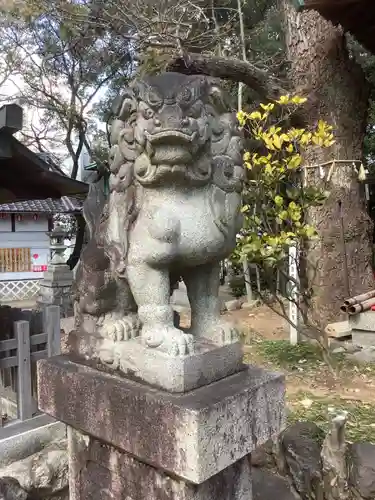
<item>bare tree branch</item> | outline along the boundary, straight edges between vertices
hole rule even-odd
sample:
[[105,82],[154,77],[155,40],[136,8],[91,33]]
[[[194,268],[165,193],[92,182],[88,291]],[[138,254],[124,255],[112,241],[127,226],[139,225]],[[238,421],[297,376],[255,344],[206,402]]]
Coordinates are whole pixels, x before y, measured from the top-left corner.
[[186,74],[202,74],[237,82],[241,82],[253,89],[263,98],[270,100],[276,99],[288,92],[285,88],[285,84],[277,79],[270,76],[268,72],[260,69],[248,62],[233,58],[228,58],[212,56],[208,54],[204,54],[188,53],[188,60],[178,57],[171,61],[168,65],[167,70],[174,71]]

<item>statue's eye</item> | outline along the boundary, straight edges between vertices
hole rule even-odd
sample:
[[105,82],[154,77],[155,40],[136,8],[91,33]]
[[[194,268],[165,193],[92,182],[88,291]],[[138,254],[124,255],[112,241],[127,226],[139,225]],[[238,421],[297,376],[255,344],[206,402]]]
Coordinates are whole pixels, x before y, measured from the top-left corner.
[[139,109],[143,117],[147,120],[151,119],[154,115],[154,112],[146,103],[142,102],[139,105]]
[[143,114],[146,119],[150,119],[154,116],[154,112],[149,108],[143,111]]
[[203,109],[203,105],[201,101],[197,101],[189,108],[188,113],[188,115],[193,118],[197,119],[200,117],[201,117]]
[[156,108],[160,108],[163,102],[159,95],[154,92],[150,91],[148,94],[147,99],[148,102],[151,107]]

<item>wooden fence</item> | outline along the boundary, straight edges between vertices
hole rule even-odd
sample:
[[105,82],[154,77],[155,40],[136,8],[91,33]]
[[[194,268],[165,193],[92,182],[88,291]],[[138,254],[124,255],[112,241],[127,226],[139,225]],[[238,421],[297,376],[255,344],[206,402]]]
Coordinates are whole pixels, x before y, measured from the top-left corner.
[[[0,329],[8,324],[8,331],[0,332],[0,414],[4,413],[1,408],[2,400],[13,395],[17,406],[17,419],[22,422],[33,417],[37,411],[37,394],[36,365],[37,361],[60,353],[60,306],[47,306],[42,312],[15,310],[11,308],[0,314]],[[9,319],[16,319],[12,324],[11,332],[9,330]],[[7,321],[1,321],[5,317]]]

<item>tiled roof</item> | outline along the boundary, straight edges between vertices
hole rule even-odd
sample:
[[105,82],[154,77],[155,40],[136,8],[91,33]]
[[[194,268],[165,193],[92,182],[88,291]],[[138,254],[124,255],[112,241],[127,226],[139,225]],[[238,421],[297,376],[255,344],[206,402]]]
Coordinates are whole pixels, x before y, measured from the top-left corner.
[[58,213],[64,213],[81,212],[83,203],[84,200],[79,198],[63,196],[59,199],[53,199],[49,198],[42,200],[34,200],[14,202],[4,204],[0,204],[0,213],[8,212],[15,213],[31,212],[34,213],[49,213],[53,214]]

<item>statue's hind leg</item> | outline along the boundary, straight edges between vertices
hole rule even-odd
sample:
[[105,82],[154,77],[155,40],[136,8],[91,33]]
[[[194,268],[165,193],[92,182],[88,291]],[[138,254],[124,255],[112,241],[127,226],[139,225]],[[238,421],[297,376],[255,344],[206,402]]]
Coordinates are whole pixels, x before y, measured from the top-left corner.
[[134,298],[138,306],[138,312],[139,318],[143,326],[141,335],[147,346],[154,348],[158,348],[172,355],[184,355],[193,351],[193,337],[174,327],[174,313],[170,303],[170,286],[169,269],[152,268],[143,262],[127,266],[127,275]]
[[188,295],[191,307],[191,332],[194,336],[207,338],[213,342],[221,345],[234,342],[238,337],[237,330],[231,325],[223,320],[220,314],[220,301],[219,296],[220,274],[220,264],[218,262],[199,266],[192,268],[186,268],[183,274],[183,277],[187,287]]

